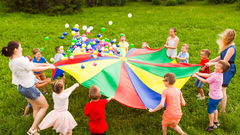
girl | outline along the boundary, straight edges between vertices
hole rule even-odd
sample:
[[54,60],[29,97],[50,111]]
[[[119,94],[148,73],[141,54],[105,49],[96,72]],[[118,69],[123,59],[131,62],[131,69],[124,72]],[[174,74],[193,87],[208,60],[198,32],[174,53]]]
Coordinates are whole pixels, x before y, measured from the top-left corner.
[[71,94],[79,85],[80,84],[76,83],[68,89],[64,90],[64,81],[62,80],[57,80],[53,85],[53,91],[54,91],[52,95],[54,103],[54,110],[48,113],[41,123],[40,122],[39,128],[42,130],[47,129],[45,128],[53,127],[54,130],[61,135],[72,135],[72,130],[77,124],[70,112],[68,110],[69,99],[68,99]]
[[215,65],[218,61],[223,60],[229,63],[230,65],[230,69],[226,72],[224,72],[223,77],[223,84],[222,86],[223,96],[222,100],[220,104],[220,112],[224,112],[226,111],[227,97],[226,90],[231,80],[234,76],[236,73],[236,67],[234,62],[236,58],[236,48],[234,44],[234,40],[236,35],[236,33],[234,30],[230,29],[226,29],[223,33],[219,35],[220,37],[217,41],[218,46],[219,44],[219,50],[220,56],[216,57],[216,58],[211,60],[207,63],[206,64],[207,66],[211,66]]
[[36,88],[34,79],[35,77],[33,73],[33,71],[37,72],[49,69],[55,69],[55,66],[50,64],[39,64],[30,62],[28,59],[22,56],[22,48],[20,43],[15,41],[12,41],[8,43],[8,45],[2,48],[2,54],[9,58],[9,65],[10,69],[12,72],[12,83],[18,86],[18,90],[20,94],[24,96],[32,106],[33,108],[33,115],[34,121],[31,127],[26,134],[31,135],[37,135],[38,133],[37,134],[38,125],[48,108],[48,104],[45,98],[40,91]]
[[177,32],[176,28],[170,28],[169,33],[170,35],[167,39],[166,44],[165,42],[165,46],[167,49],[167,56],[172,59],[176,59],[175,58],[177,54],[177,47],[179,42],[179,38],[176,36],[176,32]]

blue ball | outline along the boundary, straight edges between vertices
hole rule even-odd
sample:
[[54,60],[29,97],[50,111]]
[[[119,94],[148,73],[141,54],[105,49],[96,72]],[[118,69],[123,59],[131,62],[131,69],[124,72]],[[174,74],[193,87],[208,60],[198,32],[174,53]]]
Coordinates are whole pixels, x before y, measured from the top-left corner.
[[67,32],[63,32],[63,35],[66,36],[69,34]]
[[102,52],[102,50],[98,50],[98,52]]
[[64,36],[60,36],[60,39],[64,39]]
[[100,43],[100,40],[96,40],[96,43]]
[[112,40],[109,42],[112,44],[115,42]]
[[83,65],[81,65],[81,68],[84,69],[86,67]]
[[101,36],[101,34],[97,34],[97,37],[100,38]]
[[77,29],[73,27],[72,30],[73,31],[75,31]]
[[120,47],[120,45],[118,44],[116,44],[116,47]]
[[79,32],[79,28],[78,30],[76,27],[75,32]]
[[120,54],[119,50],[117,53],[118,54]]
[[77,42],[75,45],[77,46],[81,46],[81,44]]
[[86,49],[86,51],[89,51],[89,49]]
[[92,54],[89,56],[94,57],[94,55]]

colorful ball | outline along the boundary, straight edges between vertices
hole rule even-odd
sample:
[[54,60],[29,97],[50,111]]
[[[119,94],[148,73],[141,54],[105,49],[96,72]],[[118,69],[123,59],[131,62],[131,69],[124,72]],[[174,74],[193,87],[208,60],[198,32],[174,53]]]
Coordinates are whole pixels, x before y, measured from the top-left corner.
[[81,68],[84,69],[86,67],[83,65],[81,65]]
[[95,35],[99,38],[103,36],[100,34]]
[[106,28],[104,27],[102,27],[100,31],[102,32],[106,31]]
[[69,24],[65,24],[65,28],[69,28]]
[[95,62],[94,61],[93,66],[97,66],[97,63]]
[[67,32],[63,32],[63,36],[67,36],[69,34]]
[[49,38],[47,35],[45,38],[44,36],[44,40],[47,40],[45,41],[49,40]]
[[54,62],[54,58],[52,58],[51,57],[50,62]]
[[44,51],[45,49],[44,48],[40,48],[40,51]]
[[64,39],[64,36],[61,36],[58,38],[63,39]]
[[85,31],[87,30],[87,26],[85,25],[81,28]]
[[122,33],[121,32],[120,37],[124,36],[126,35]]
[[130,47],[134,47],[135,45],[134,44],[130,44]]

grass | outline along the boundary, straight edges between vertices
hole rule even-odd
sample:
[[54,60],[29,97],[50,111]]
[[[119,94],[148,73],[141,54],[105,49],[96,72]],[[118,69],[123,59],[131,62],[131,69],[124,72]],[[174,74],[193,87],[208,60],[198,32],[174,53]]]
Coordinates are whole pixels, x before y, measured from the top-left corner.
[[[55,55],[54,47],[59,44],[69,46],[69,40],[60,40],[58,37],[65,31],[64,24],[68,22],[71,26],[75,24],[84,25],[91,25],[95,28],[91,36],[94,37],[104,25],[107,29],[104,36],[110,38],[118,38],[119,33],[126,33],[129,43],[134,43],[136,47],[140,47],[142,42],[147,41],[152,48],[158,48],[164,44],[168,35],[168,29],[171,27],[176,27],[178,31],[178,35],[180,39],[180,45],[186,43],[190,45],[189,54],[190,52],[190,63],[199,63],[199,50],[207,48],[212,51],[211,58],[218,56],[216,43],[217,35],[227,28],[234,28],[239,34],[240,30],[240,21],[239,12],[231,5],[208,5],[203,2],[191,2],[186,5],[173,7],[157,6],[153,6],[149,3],[130,3],[124,7],[107,7],[85,8],[80,14],[53,17],[42,15],[34,15],[23,13],[5,13],[4,10],[0,10],[0,47],[5,46],[10,40],[16,40],[21,42],[24,49],[23,51],[24,55],[31,54],[31,50],[36,47],[45,47],[43,54],[48,60]],[[184,131],[192,135],[202,135],[206,134],[213,135],[236,135],[240,134],[239,95],[239,74],[236,74],[228,89],[229,100],[228,101],[227,113],[220,116],[221,127],[210,134],[203,130],[208,125],[207,108],[207,100],[203,101],[197,101],[195,96],[197,93],[193,85],[195,79],[191,79],[182,89],[188,106],[182,108],[184,114],[180,124]],[[11,73],[8,67],[8,59],[0,55],[0,71],[1,75],[0,86],[0,135],[24,135],[33,121],[31,117],[26,118],[22,116],[24,108],[27,103],[23,97],[18,92],[16,87],[11,84]],[[161,116],[163,111],[153,113],[149,113],[145,110],[139,110],[126,107],[114,101],[108,104],[106,109],[107,113],[107,119],[109,126],[108,134],[115,135],[156,135],[161,134]],[[69,111],[72,113],[78,124],[73,133],[79,135],[86,135],[90,133],[87,126],[88,119],[83,114],[83,107],[89,101],[88,96],[88,92],[86,88],[80,87],[70,97]],[[66,88],[76,82],[73,78],[67,75]],[[53,106],[51,95],[46,96],[50,107],[48,111],[52,110]],[[55,134],[50,128],[40,133],[48,135]],[[113,26],[108,26],[107,24],[109,20],[113,20]],[[45,36],[49,36],[51,40],[47,41],[42,40]],[[127,18],[127,13],[133,13],[133,18]],[[240,41],[237,36],[236,43],[238,48]],[[51,72],[47,70],[46,75],[50,77]],[[169,130],[170,135],[177,134],[173,131]],[[239,59],[235,63],[240,63]],[[209,89],[205,86],[205,90]]]

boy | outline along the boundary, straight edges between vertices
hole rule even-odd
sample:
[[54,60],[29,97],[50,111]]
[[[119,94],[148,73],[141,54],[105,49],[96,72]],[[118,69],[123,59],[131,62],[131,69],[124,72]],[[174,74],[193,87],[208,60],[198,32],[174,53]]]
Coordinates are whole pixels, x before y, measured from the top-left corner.
[[176,58],[177,59],[181,60],[180,61],[180,63],[189,63],[189,55],[188,50],[189,46],[187,44],[183,44],[181,50],[181,51]]
[[176,80],[175,76],[173,73],[169,73],[165,75],[164,76],[164,84],[167,88],[162,93],[162,98],[160,104],[154,109],[149,109],[149,112],[154,112],[159,110],[163,108],[165,103],[166,105],[166,109],[162,117],[162,125],[163,135],[167,135],[167,127],[169,127],[173,129],[182,135],[186,135],[179,125],[178,124],[181,119],[182,115],[181,106],[185,106],[185,101],[182,95],[181,91],[173,86]]
[[[226,72],[229,68],[230,67],[229,63],[226,62],[222,60],[220,60],[215,66],[214,72],[210,74],[200,73],[197,72],[192,76],[195,77],[204,83],[209,83],[209,96],[210,98],[208,104],[208,108],[209,124],[207,128],[205,130],[207,131],[211,131],[215,129],[213,128],[218,128],[220,125],[218,119],[218,105],[221,100],[223,96],[222,90],[223,76],[223,72]],[[206,79],[204,79],[199,76],[206,77],[208,78]]]
[[91,86],[89,92],[89,96],[91,100],[89,103],[87,103],[84,109],[84,114],[88,117],[90,118],[88,125],[92,135],[106,135],[106,131],[108,127],[105,116],[105,107],[107,103],[113,99],[113,97],[106,99],[100,99],[101,97],[100,90],[99,88],[95,86]]
[[63,54],[63,49],[62,48],[64,47],[60,46],[57,46],[55,47],[56,53],[54,57],[54,63],[55,63],[59,61],[64,57]]
[[[210,51],[207,49],[203,49],[202,51],[201,49],[200,55],[201,59],[200,63],[202,66],[199,72],[201,73],[205,73],[210,74],[210,70],[208,66],[205,66],[205,64],[209,62]],[[204,90],[202,89],[203,85],[203,81],[202,83],[199,79],[196,79],[195,85],[198,92],[199,92],[197,96],[198,98],[198,100],[204,100],[205,98]],[[202,77],[205,79],[208,79],[204,77]]]

